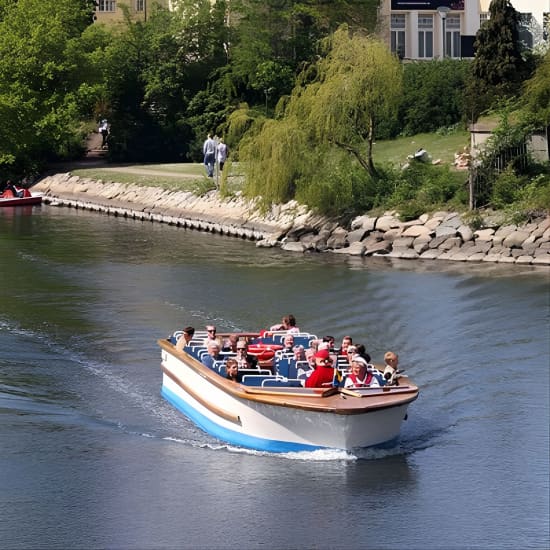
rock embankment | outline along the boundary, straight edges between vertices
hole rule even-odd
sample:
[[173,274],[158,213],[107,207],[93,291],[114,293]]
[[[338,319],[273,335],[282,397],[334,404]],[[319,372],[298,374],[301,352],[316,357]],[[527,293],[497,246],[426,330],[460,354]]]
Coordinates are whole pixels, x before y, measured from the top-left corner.
[[45,177],[32,190],[45,193],[45,202],[55,204],[104,212],[108,214],[146,221],[152,221],[255,240],[258,246],[279,246],[285,250],[303,253],[309,251],[340,253],[361,256],[381,256],[408,259],[441,259],[457,261],[514,263],[550,266],[550,218],[546,217],[521,226],[506,224],[495,214],[484,216],[481,229],[472,230],[459,213],[440,212],[422,215],[418,220],[403,222],[392,212],[379,216],[359,216],[347,227],[310,212],[304,206],[292,201],[284,205],[274,205],[269,212],[262,212],[255,201],[249,201],[239,197],[223,199],[214,191],[200,197],[188,192],[174,191],[138,185],[96,181],[79,178],[68,173]]

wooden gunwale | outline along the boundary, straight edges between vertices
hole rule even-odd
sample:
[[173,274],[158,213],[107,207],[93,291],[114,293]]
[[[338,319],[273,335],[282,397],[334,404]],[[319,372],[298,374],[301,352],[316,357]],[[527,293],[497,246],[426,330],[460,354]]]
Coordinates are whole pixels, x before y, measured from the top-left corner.
[[[341,388],[313,389],[305,389],[294,388],[290,391],[278,391],[273,388],[267,389],[246,386],[227,380],[201,363],[187,352],[177,350],[173,344],[165,339],[159,339],[158,344],[165,351],[181,360],[187,368],[191,369],[221,390],[237,398],[277,406],[306,410],[346,415],[363,414],[382,409],[405,405],[415,400],[418,396],[418,388],[405,377],[400,380],[407,385],[407,389],[394,388],[399,391],[385,391],[370,395],[358,397],[340,392]],[[182,385],[183,389],[187,391],[186,387]],[[207,406],[203,398],[203,404]]]

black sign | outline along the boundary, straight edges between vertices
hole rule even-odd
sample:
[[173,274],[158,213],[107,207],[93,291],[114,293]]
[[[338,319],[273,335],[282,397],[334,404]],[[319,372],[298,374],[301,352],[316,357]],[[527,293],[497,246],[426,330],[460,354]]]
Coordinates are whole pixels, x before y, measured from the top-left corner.
[[447,7],[454,11],[464,11],[464,0],[391,0],[391,9],[394,10],[408,11],[415,10],[437,10],[438,7]]

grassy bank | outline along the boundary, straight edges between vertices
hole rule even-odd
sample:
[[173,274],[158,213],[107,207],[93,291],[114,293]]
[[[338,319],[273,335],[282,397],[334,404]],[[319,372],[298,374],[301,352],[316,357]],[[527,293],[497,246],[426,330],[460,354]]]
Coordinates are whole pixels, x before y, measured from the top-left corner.
[[[200,194],[214,188],[214,183],[205,176],[204,166],[200,163],[169,163],[171,164],[137,165],[108,165],[86,168],[77,168],[70,171],[75,175],[84,178],[107,181],[116,181],[122,183],[132,183],[148,186],[155,186],[173,190],[191,191]],[[407,157],[422,147],[431,155],[433,160],[440,159],[445,165],[452,165],[455,153],[463,150],[464,146],[468,144],[469,134],[464,131],[454,133],[450,135],[420,134],[416,136],[399,138],[395,140],[377,142],[374,146],[374,158],[376,163],[383,164],[389,163],[398,166],[403,165],[407,161]],[[238,186],[240,179],[235,177],[237,166],[228,164],[230,185]]]

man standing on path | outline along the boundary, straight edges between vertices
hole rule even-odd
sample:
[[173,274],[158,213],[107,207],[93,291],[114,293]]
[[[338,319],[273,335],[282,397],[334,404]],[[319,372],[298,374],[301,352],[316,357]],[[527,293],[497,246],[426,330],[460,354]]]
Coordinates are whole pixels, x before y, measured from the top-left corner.
[[206,166],[207,176],[212,178],[214,174],[215,159],[216,153],[216,143],[209,132],[208,136],[203,145],[204,165]]

